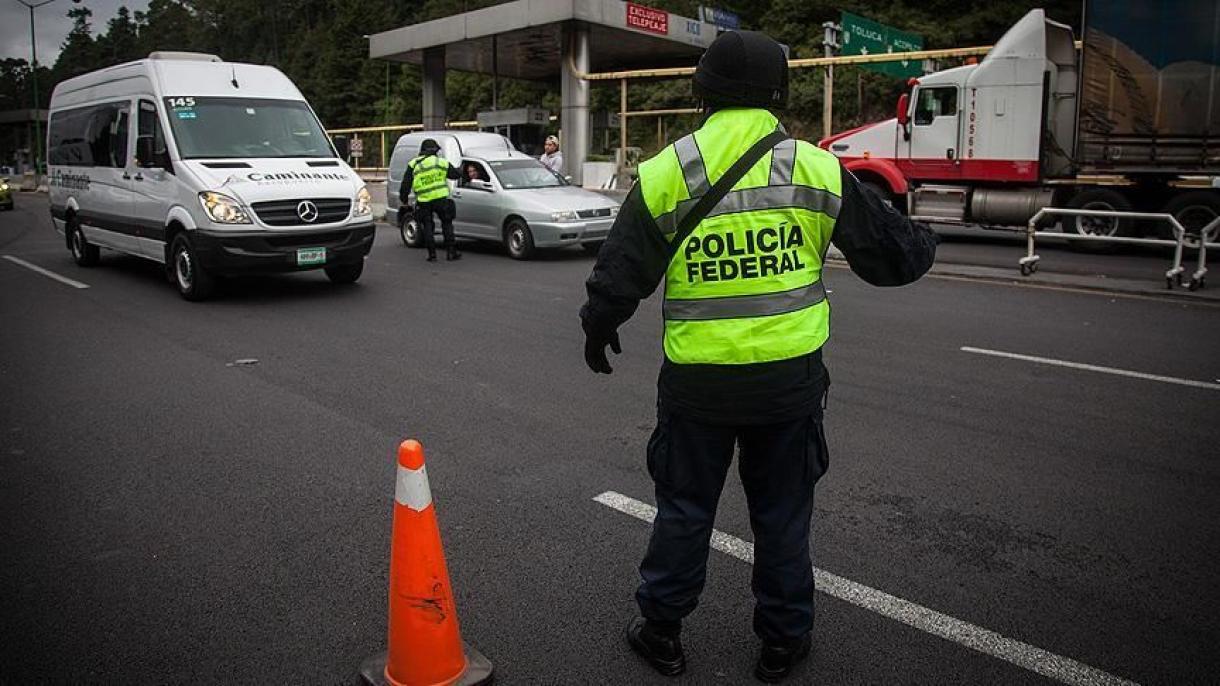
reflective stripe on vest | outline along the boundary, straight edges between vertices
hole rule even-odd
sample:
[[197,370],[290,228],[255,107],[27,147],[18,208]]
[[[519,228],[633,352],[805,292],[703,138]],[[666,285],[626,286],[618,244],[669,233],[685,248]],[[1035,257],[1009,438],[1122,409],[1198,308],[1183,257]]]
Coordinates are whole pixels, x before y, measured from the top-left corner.
[[416,157],[408,163],[413,175],[412,190],[416,197],[417,202],[429,202],[446,198],[450,195],[447,177],[449,166],[448,162],[434,155],[429,155],[421,157]]
[[[822,263],[840,207],[840,165],[832,155],[807,143],[788,139],[763,156],[681,243],[673,246],[674,255],[667,268],[663,307],[666,357],[674,363],[747,364],[793,358],[819,349],[829,336],[829,307],[821,280]],[[777,120],[765,110],[734,109],[715,112],[698,132],[679,140],[639,167],[639,182],[644,201],[666,240],[672,241],[682,217],[749,146],[778,126]]]

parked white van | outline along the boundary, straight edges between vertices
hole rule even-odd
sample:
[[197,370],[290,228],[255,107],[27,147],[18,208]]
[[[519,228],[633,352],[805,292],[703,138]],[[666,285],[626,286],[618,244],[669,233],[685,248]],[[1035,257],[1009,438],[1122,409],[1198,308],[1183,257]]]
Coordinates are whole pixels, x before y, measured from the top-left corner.
[[51,212],[56,229],[63,234],[77,264],[95,265],[102,247],[165,263],[167,275],[187,300],[207,298],[219,277],[244,273],[288,271],[322,268],[334,283],[356,282],[375,238],[370,196],[361,179],[338,157],[315,114],[297,88],[281,71],[269,66],[225,62],[210,54],[157,52],[144,59],[89,73],[58,84],[52,96],[47,145]]

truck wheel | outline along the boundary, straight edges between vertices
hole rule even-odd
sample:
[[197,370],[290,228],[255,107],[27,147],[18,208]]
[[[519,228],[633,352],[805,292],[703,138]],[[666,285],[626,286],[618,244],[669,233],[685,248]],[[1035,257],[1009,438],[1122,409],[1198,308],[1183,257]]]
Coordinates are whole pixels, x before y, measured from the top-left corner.
[[[1131,235],[1133,226],[1133,220],[1105,217],[1064,216],[1061,221],[1061,230],[1068,235],[1119,236]],[[1107,188],[1085,188],[1073,196],[1066,205],[1070,208],[1079,209],[1129,212],[1133,209],[1131,203],[1120,192]],[[1118,245],[1092,241],[1074,241],[1069,243],[1073,249],[1095,252],[1113,252]]]
[[100,260],[100,248],[88,242],[76,216],[72,215],[67,221],[67,233],[70,251],[76,264],[84,267],[95,266]]
[[182,297],[189,301],[199,301],[207,299],[214,292],[216,281],[199,263],[197,256],[187,235],[183,232],[178,234],[174,239],[171,250],[171,267],[174,283]]
[[510,256],[514,259],[521,260],[529,259],[534,253],[535,249],[531,231],[525,221],[515,217],[507,223],[505,230],[505,243]]
[[364,263],[363,258],[361,261],[345,264],[339,264],[325,267],[324,271],[333,284],[351,284],[357,281],[362,274]]
[[905,215],[907,211],[905,202],[901,203],[896,202],[894,196],[888,188],[874,181],[862,181],[861,185],[869,189],[888,205]]
[[[1197,238],[1201,230],[1220,215],[1220,192],[1203,190],[1195,190],[1178,194],[1171,198],[1162,211],[1171,215],[1187,230],[1186,244],[1191,247],[1197,247],[1199,243]],[[1212,242],[1220,240],[1220,228],[1212,236]]]

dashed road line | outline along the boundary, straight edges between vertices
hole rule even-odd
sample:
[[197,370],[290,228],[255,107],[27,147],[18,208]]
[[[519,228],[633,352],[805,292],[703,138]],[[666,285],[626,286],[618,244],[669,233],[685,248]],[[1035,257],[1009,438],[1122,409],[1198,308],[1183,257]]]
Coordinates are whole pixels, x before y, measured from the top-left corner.
[[3,258],[28,269],[77,289],[86,289],[90,287],[89,285],[69,278],[56,273],[12,255],[4,255]]
[[[813,566],[816,587],[818,591],[923,631],[1052,679],[1075,686],[1138,686],[1137,683],[1023,642],[1005,637],[998,633],[836,575]],[[592,498],[596,502],[651,524],[656,515],[656,507],[613,491],[608,491]],[[754,560],[754,547],[752,543],[714,529],[710,545],[714,549],[751,564]]]
[[1146,373],[1115,368],[1041,357],[972,347],[963,345],[959,350],[969,353],[1017,360],[1041,364],[1082,370],[1140,379],[1212,390],[1220,390],[1220,384],[1216,383]]

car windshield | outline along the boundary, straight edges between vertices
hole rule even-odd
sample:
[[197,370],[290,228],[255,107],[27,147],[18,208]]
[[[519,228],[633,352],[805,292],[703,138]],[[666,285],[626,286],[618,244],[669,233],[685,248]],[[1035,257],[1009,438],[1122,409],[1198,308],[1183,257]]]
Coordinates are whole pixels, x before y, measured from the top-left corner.
[[184,159],[293,157],[330,158],[336,156],[322,128],[307,105],[302,101],[215,97],[166,97],[165,101],[169,119],[180,155]]
[[567,185],[566,181],[562,177],[548,169],[536,160],[530,159],[489,161],[488,164],[505,189],[521,189],[555,187]]

